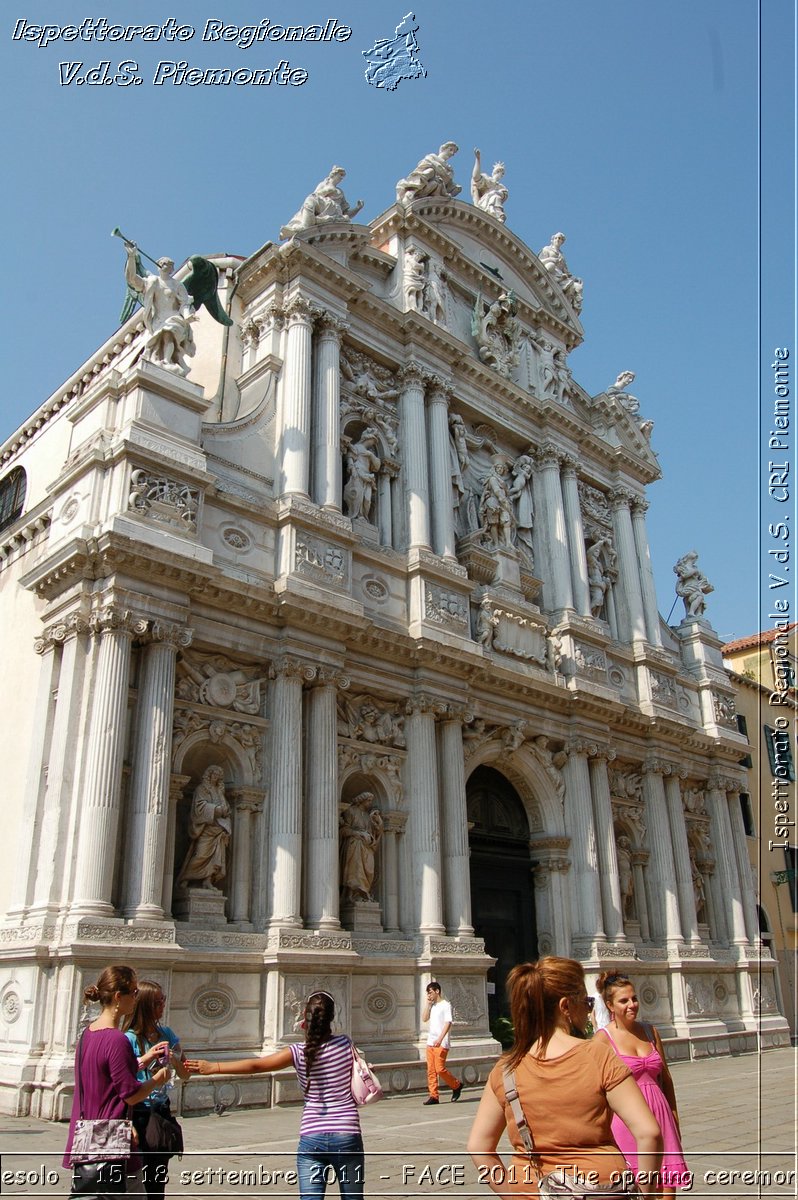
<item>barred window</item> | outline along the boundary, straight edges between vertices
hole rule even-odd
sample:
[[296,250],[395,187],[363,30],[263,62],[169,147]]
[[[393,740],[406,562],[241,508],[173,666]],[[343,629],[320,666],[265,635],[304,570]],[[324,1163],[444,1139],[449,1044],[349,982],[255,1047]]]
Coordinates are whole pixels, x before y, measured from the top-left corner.
[[771,774],[773,776],[792,783],[796,779],[790,742],[790,736],[787,729],[777,729],[765,724],[764,731],[767,751]]
[[0,530],[5,528],[17,520],[23,510],[26,491],[26,475],[23,468],[17,467],[0,481]]

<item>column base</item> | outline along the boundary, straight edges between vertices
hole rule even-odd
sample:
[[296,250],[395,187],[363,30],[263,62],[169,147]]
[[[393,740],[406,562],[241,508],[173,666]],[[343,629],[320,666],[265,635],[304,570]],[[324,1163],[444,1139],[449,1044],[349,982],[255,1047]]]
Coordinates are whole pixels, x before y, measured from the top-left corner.
[[112,905],[108,903],[85,900],[79,900],[72,903],[69,912],[70,917],[94,917],[113,918],[118,915]]
[[128,920],[150,922],[162,922],[165,917],[162,907],[157,905],[141,905],[129,910],[124,910],[122,915]]

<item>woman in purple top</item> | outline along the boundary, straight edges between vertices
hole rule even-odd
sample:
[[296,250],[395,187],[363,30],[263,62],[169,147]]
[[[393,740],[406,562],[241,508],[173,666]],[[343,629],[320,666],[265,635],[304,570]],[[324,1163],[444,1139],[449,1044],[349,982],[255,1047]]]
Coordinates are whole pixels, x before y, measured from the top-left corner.
[[353,1061],[352,1041],[345,1035],[332,1036],[331,1025],[334,1015],[334,999],[325,991],[314,991],[306,1002],[302,1027],[305,1031],[305,1044],[293,1044],[268,1056],[222,1063],[205,1060],[186,1060],[186,1067],[201,1074],[274,1072],[293,1065],[305,1097],[297,1159],[300,1193],[300,1200],[318,1200],[325,1195],[328,1172],[333,1171],[343,1200],[362,1200],[364,1191],[364,1155],[358,1110],[351,1092]]
[[[80,1036],[76,1053],[76,1084],[63,1166],[72,1166],[71,1151],[76,1122],[82,1117],[86,1119],[115,1119],[128,1117],[128,1108],[142,1100],[169,1077],[168,1069],[160,1070],[143,1085],[137,1078],[138,1064],[129,1041],[117,1025],[132,1013],[138,989],[135,972],[128,966],[111,966],[104,970],[95,984],[85,988],[84,997],[87,1002],[101,1004],[101,1014]],[[125,1161],[107,1162],[97,1186],[102,1189],[101,1199],[108,1194],[122,1194],[127,1191],[126,1170],[136,1171],[140,1163],[136,1155]],[[150,1048],[148,1062],[159,1056],[168,1044],[164,1043]],[[73,1178],[73,1194],[78,1194],[80,1169],[76,1166]]]

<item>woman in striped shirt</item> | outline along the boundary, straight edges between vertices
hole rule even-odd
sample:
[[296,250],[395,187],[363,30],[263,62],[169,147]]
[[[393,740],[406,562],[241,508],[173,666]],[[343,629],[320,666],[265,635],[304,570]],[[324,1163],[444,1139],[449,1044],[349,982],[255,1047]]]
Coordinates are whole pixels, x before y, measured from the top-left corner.
[[353,1060],[352,1042],[347,1035],[332,1036],[331,1025],[334,1015],[334,999],[329,993],[320,990],[312,993],[306,1002],[302,1026],[305,1031],[305,1044],[293,1044],[268,1056],[221,1063],[201,1059],[187,1060],[185,1065],[193,1072],[205,1075],[221,1073],[244,1074],[277,1071],[293,1065],[305,1097],[297,1158],[300,1200],[318,1200],[325,1195],[327,1180],[334,1177],[338,1180],[342,1200],[362,1200],[364,1189],[364,1155],[358,1110],[351,1092]]

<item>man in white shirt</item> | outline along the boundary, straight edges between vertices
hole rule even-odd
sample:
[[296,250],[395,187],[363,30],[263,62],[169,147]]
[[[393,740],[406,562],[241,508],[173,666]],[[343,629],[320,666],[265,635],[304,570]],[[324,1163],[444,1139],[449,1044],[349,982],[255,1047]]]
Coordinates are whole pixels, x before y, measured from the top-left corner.
[[429,1022],[426,1053],[429,1097],[423,1103],[429,1105],[439,1104],[439,1076],[452,1090],[452,1101],[458,1101],[464,1085],[447,1070],[445,1065],[450,1045],[449,1035],[453,1020],[451,1004],[443,998],[440,984],[436,981],[431,981],[426,987],[426,1003],[422,1012],[422,1022]]

